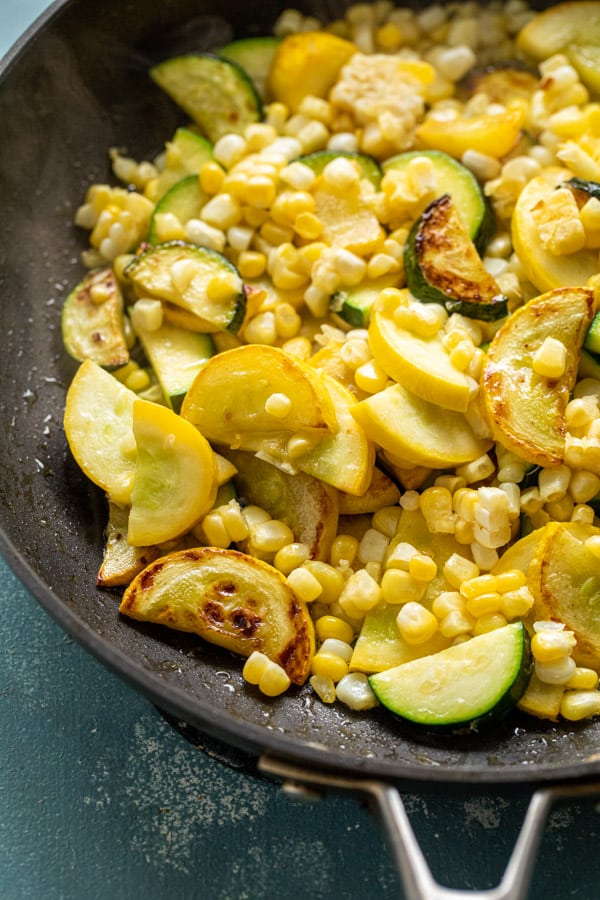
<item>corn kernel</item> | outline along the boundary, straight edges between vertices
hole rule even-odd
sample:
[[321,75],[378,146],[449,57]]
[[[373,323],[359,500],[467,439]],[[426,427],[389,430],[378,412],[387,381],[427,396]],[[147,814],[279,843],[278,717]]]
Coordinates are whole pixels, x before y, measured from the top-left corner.
[[472,631],[473,635],[483,634],[505,626],[507,622],[506,618],[499,612],[491,612],[478,617]]
[[350,615],[356,611],[364,614],[377,606],[382,599],[382,588],[364,569],[360,569],[351,575],[345,583],[339,598],[340,607]]
[[301,566],[310,556],[310,548],[307,544],[299,542],[293,542],[285,545],[276,552],[273,563],[274,567],[287,576],[292,570]]
[[410,601],[401,607],[396,618],[396,623],[401,636],[408,643],[412,645],[423,643],[431,638],[438,629],[438,620],[431,612],[419,603]]
[[467,600],[483,594],[488,594],[492,592],[497,592],[498,581],[496,576],[489,574],[480,575],[466,579],[462,582],[459,588],[460,592]]
[[567,351],[565,345],[557,339],[552,337],[546,337],[540,348],[533,354],[532,365],[533,371],[538,374],[552,379],[561,377],[565,371],[567,356]]
[[578,721],[596,715],[600,712],[600,692],[596,690],[588,691],[583,690],[581,691],[566,691],[561,701],[560,714],[566,719],[570,721]]
[[336,687],[336,698],[350,708],[356,711],[361,711],[373,708],[378,706],[378,701],[370,686],[367,676],[365,674],[357,672],[351,672],[343,677],[338,683]]
[[598,673],[594,669],[578,666],[574,671],[572,676],[565,686],[569,690],[593,690],[597,689],[599,681]]
[[336,616],[327,614],[318,618],[315,623],[315,627],[317,638],[323,642],[329,638],[334,638],[349,644],[352,640],[354,636],[354,632],[352,626],[347,622]]
[[159,329],[163,322],[163,307],[160,300],[148,298],[141,298],[136,301],[131,310],[130,315],[133,328],[145,331],[154,331]]
[[289,585],[299,598],[305,602],[309,603],[315,600],[321,595],[323,590],[322,586],[316,577],[307,569],[303,566],[294,569],[288,574],[287,579]]
[[479,567],[472,561],[464,557],[457,553],[453,553],[447,560],[443,569],[445,578],[452,587],[459,588],[464,581],[475,578],[479,576]]
[[432,604],[432,611],[438,619],[442,619],[451,612],[456,610],[461,611],[465,611],[465,600],[458,591],[444,591],[436,596]]
[[319,582],[323,590],[319,596],[319,601],[325,604],[330,604],[337,601],[344,586],[345,582],[343,575],[337,568],[322,561],[316,560],[306,560],[304,566]]
[[242,514],[247,524],[249,529],[251,529],[264,522],[268,522],[271,518],[270,514],[262,508],[251,504],[242,509]]
[[242,514],[240,506],[236,500],[233,500],[228,503],[218,508],[219,513],[232,541],[241,541],[248,537],[249,533],[248,525]]
[[265,654],[259,651],[253,651],[247,659],[242,670],[242,674],[244,678],[248,683],[258,685],[260,679],[266,670],[270,660]]
[[343,676],[348,674],[348,664],[346,660],[337,655],[319,650],[312,659],[311,670],[313,674],[331,678],[334,683],[339,682]]
[[229,533],[221,517],[217,511],[207,513],[201,523],[201,530],[204,534],[208,545],[216,547],[225,548],[229,547],[231,540]]
[[572,632],[564,630],[548,629],[544,629],[534,634],[531,641],[531,651],[535,660],[544,663],[551,663],[562,659],[566,656],[569,656],[576,643],[575,637]]
[[357,367],[354,373],[354,380],[358,388],[367,393],[372,394],[382,390],[386,387],[388,380],[388,375],[374,359],[371,359]]
[[466,610],[456,609],[448,612],[441,620],[439,624],[440,633],[445,637],[451,639],[462,635],[466,635],[471,633],[475,625],[475,619],[466,612]]
[[151,385],[150,377],[144,369],[138,369],[134,371],[126,378],[125,383],[126,387],[137,393],[147,389]]
[[321,701],[330,704],[334,702],[336,698],[336,689],[333,681],[329,676],[314,675],[308,680],[311,686]]
[[332,544],[330,555],[330,561],[333,566],[340,566],[340,564],[345,563],[349,566],[353,564],[358,552],[359,542],[357,538],[351,535],[345,534],[338,534]]
[[409,566],[408,570],[410,575],[418,581],[429,582],[433,580],[437,573],[437,565],[433,559],[426,554],[416,553],[409,561]]
[[577,666],[571,656],[564,656],[561,658],[551,662],[543,662],[535,660],[535,672],[540,681],[550,684],[566,684],[572,677]]
[[283,393],[277,393],[277,392],[270,395],[265,402],[265,411],[270,415],[278,419],[283,419],[288,415],[292,407],[292,402],[289,396]]
[[266,522],[260,523],[251,528],[250,532],[252,543],[255,549],[262,553],[275,553],[283,547],[293,542],[294,538],[293,533],[287,524],[279,520],[272,519]]

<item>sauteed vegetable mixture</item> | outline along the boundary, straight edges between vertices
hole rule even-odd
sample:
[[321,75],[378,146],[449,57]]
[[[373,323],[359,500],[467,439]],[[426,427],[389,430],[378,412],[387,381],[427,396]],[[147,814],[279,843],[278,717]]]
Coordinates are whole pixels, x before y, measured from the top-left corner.
[[600,713],[600,289],[600,2],[563,3],[537,15],[522,1],[436,5],[415,11],[381,1],[351,6],[343,19],[326,24],[290,9],[282,13],[270,35],[240,39],[213,51],[164,60],[149,72],[148,91],[166,92],[186,118],[156,159],[136,162],[123,148],[110,150],[115,184],[92,184],[75,220],[89,235],[85,276],[64,302],[63,335],[66,351],[80,363],[67,394],[64,428],[74,459],[108,499],[106,543],[97,585],[123,589],[121,615],[197,634],[244,657],[243,679],[267,696],[307,683],[321,700],[365,711],[381,703],[403,720],[427,729],[469,732],[517,707],[535,717],[575,721]]

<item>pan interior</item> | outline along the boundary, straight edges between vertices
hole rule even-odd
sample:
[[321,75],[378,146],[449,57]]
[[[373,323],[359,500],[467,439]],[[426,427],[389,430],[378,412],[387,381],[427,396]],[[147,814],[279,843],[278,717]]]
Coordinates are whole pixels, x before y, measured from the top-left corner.
[[[172,103],[151,84],[146,71],[152,63],[180,51],[208,49],[243,34],[262,34],[281,8],[269,3],[253,7],[228,0],[223,3],[168,0],[151,8],[137,0],[106,0],[100,5],[78,1],[55,5],[22,47],[8,58],[0,78],[0,195],[3,200],[3,227],[0,231],[2,352],[0,356],[2,459],[0,469],[1,551],[43,605],[74,637],[168,712],[253,755],[265,749],[307,762],[402,778],[441,781],[518,781],[592,775],[600,769],[595,747],[600,746],[600,723],[564,728],[511,718],[494,733],[459,743],[416,741],[404,735],[387,713],[358,714],[324,705],[305,687],[273,702],[244,687],[239,660],[193,637],[134,624],[118,616],[118,593],[95,589],[106,514],[105,498],[82,475],[67,451],[61,424],[65,391],[76,366],[61,350],[60,319],[63,298],[84,272],[78,259],[85,241],[71,222],[89,183],[111,181],[107,151],[113,145],[140,159],[156,154],[182,121]],[[313,4],[309,10],[327,20],[336,13],[332,4]]]

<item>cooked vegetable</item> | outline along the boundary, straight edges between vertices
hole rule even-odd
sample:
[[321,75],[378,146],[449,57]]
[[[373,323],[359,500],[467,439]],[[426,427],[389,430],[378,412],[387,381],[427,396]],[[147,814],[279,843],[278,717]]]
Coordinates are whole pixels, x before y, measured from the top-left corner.
[[183,227],[190,219],[198,217],[204,205],[208,199],[208,195],[201,189],[197,175],[191,174],[176,182],[161,198],[156,204],[150,223],[148,239],[150,243],[161,243],[161,229],[162,225],[161,218],[166,215],[174,216]]
[[290,110],[294,111],[306,95],[324,98],[335,81],[341,68],[356,51],[355,44],[322,30],[291,35],[284,38],[276,49],[267,81],[267,91],[273,99],[285,103]]
[[129,353],[126,342],[122,292],[111,268],[106,267],[90,272],[71,292],[64,303],[62,315],[62,338],[66,350],[72,357],[80,362],[88,358],[99,365],[109,368],[123,365],[129,361]]
[[497,283],[485,268],[450,196],[446,194],[429,205],[412,229],[405,248],[404,261],[407,284],[412,294],[423,302],[442,303],[449,312],[458,312],[466,316],[487,321],[494,321],[507,315],[507,299],[501,293]]
[[[542,466],[557,466],[564,460],[566,427],[565,410],[577,375],[579,351],[592,320],[594,304],[592,290],[584,288],[564,288],[549,292],[529,302],[515,311],[496,335],[490,345],[482,383],[483,398],[491,428],[496,439],[524,459]],[[548,339],[556,343],[549,346],[556,347],[560,357],[556,369],[550,369],[547,376],[541,367]]]
[[178,306],[205,322],[205,332],[227,330],[236,333],[243,321],[246,302],[246,296],[241,278],[234,265],[221,254],[208,248],[180,241],[172,241],[142,250],[126,267],[125,276],[131,283],[139,296],[157,298]]
[[175,132],[171,140],[166,143],[164,165],[156,179],[150,180],[144,192],[156,203],[179,181],[191,174],[197,174],[205,163],[213,160],[212,144],[203,136],[188,128],[179,127]]
[[252,81],[262,99],[266,96],[266,83],[272,63],[273,57],[279,43],[279,39],[270,35],[249,37],[235,40],[222,47],[219,51],[219,56],[235,63],[246,72]]
[[102,587],[118,587],[128,585],[139,572],[160,555],[159,548],[155,546],[135,547],[128,543],[127,538],[129,507],[119,505],[109,501],[108,506],[108,521],[106,529],[105,544],[102,563],[97,576],[97,586]]
[[208,359],[212,357],[215,351],[213,340],[209,334],[195,332],[164,322],[160,327],[153,329],[145,328],[136,322],[135,330],[145,354],[153,369],[163,392],[165,401],[175,412],[179,412],[183,400],[195,377]]
[[132,546],[144,546],[163,543],[178,537],[191,529],[213,505],[218,487],[216,463],[212,449],[204,437],[190,424],[170,410],[145,400],[136,399],[133,406],[133,431],[137,452],[134,478],[132,488],[127,540]]
[[495,229],[495,224],[493,214],[473,173],[450,155],[439,150],[422,150],[403,153],[386,160],[382,167],[384,172],[394,171],[405,172],[414,160],[425,160],[431,165],[435,184],[433,190],[437,198],[446,194],[450,195],[457,211],[478,251],[483,251]]
[[402,274],[398,272],[392,275],[388,275],[367,283],[361,283],[359,287],[346,289],[336,292],[332,300],[332,309],[339,313],[340,317],[351,326],[359,328],[368,326],[372,309],[382,290],[387,287],[394,287],[402,284]]
[[294,684],[303,684],[309,672],[314,648],[314,627],[306,606],[298,600],[281,573],[268,564],[232,550],[202,547],[177,552],[158,559],[137,576],[124,593],[120,608],[121,613],[140,621],[150,622],[197,634],[206,640],[246,657],[258,650],[283,667]]
[[493,157],[497,159],[505,156],[513,149],[519,138],[524,118],[523,109],[516,107],[490,114],[486,113],[482,114],[452,118],[435,118],[431,115],[417,128],[416,135],[420,142],[427,148],[440,150],[460,160],[466,152],[473,151]]
[[381,183],[382,170],[378,162],[374,158],[364,154],[338,151],[319,151],[314,153],[298,157],[297,162],[304,164],[314,171],[316,175],[321,175],[327,165],[337,159],[346,159],[355,165],[361,177],[365,178],[377,189]]
[[539,13],[519,32],[518,45],[521,51],[536,60],[541,60],[558,53],[564,53],[579,73],[583,81],[594,91],[600,90],[598,46],[600,39],[600,3],[589,0],[581,2],[572,2],[568,0]]
[[428,729],[468,733],[479,730],[481,725],[504,718],[521,697],[528,683],[531,667],[527,633],[521,623],[513,623],[432,655],[419,658],[371,676],[369,682],[380,702],[403,719]]
[[160,63],[150,70],[151,77],[193,120],[213,144],[226,133],[241,133],[248,124],[260,121],[262,114],[261,101],[251,80],[239,66],[228,60],[204,54],[175,57]]

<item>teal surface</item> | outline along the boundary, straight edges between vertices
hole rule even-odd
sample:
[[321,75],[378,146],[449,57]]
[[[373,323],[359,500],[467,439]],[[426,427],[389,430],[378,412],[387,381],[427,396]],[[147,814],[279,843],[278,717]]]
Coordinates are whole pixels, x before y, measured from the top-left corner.
[[[313,804],[301,803],[283,794],[277,785],[233,769],[197,750],[174,730],[149,703],[109,673],[62,632],[0,560],[0,900],[262,900],[401,900],[403,894],[379,825],[354,797],[335,795]],[[465,889],[486,888],[498,883],[522,820],[528,797],[456,797],[439,792],[425,797],[414,794],[405,798],[407,809],[434,874],[442,883]],[[593,802],[558,807],[548,824],[535,871],[531,900],[600,899],[600,864],[597,853],[600,822]],[[0,0],[0,52],[4,51],[45,6],[43,0]]]

